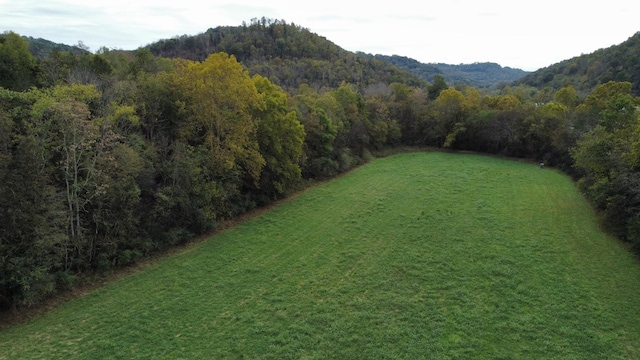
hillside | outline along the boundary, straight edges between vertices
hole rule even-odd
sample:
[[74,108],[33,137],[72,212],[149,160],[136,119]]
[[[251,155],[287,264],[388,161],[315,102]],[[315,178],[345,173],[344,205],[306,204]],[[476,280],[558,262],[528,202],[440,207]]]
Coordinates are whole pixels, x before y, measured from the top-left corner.
[[441,75],[447,83],[452,85],[463,84],[479,88],[489,88],[505,82],[512,82],[528,74],[526,71],[507,67],[503,67],[495,63],[479,63],[454,65],[439,63],[430,63],[426,64],[410,58],[397,55],[389,56],[377,54],[375,55],[368,55],[396,66],[401,69],[406,70],[432,83],[435,75]]
[[562,87],[570,85],[574,86],[579,92],[586,93],[598,85],[611,81],[627,81],[632,83],[632,91],[634,95],[640,95],[640,32],[637,33],[621,44],[598,50],[592,53],[578,56],[558,63],[536,71],[516,81],[516,85],[522,84],[539,88],[550,87],[557,90]]
[[158,41],[146,46],[155,56],[183,58],[196,61],[202,61],[211,53],[224,52],[235,56],[237,60],[249,69],[250,73],[265,76],[288,91],[295,92],[301,84],[305,83],[316,89],[337,88],[344,81],[355,84],[361,89],[379,83],[401,82],[413,86],[421,86],[427,83],[417,76],[377,59],[361,56],[345,50],[323,37],[311,32],[307,29],[293,23],[289,24],[283,21],[262,18],[252,20],[251,24],[234,27],[229,26],[212,28],[203,33],[191,36],[187,35]]
[[489,359],[637,359],[640,355],[640,318],[634,315],[640,305],[640,264],[623,246],[601,232],[591,210],[568,177],[551,170],[540,170],[536,165],[475,155],[430,152],[406,154],[376,160],[345,176],[309,190],[267,212],[169,256],[139,267],[134,273],[65,304],[42,317],[0,330],[0,359],[302,359],[393,359],[448,358]]
[[46,58],[49,54],[55,50],[68,52],[78,54],[85,53],[89,51],[80,47],[57,43],[45,39],[39,38],[35,38],[28,36],[21,37],[27,42],[29,46],[29,50],[35,57],[40,58]]
[[492,63],[482,63],[455,65],[443,64],[424,64],[410,58],[399,56],[372,55],[361,52],[353,53],[343,49],[329,40],[293,23],[289,24],[283,21],[262,18],[253,20],[250,25],[217,27],[197,35],[185,35],[169,39],[160,40],[147,46],[155,56],[183,58],[202,62],[210,53],[221,52],[232,54],[252,72],[266,76],[276,83],[290,91],[295,91],[301,83],[305,82],[316,88],[336,88],[342,81],[357,84],[362,88],[380,82],[402,82],[413,86],[419,85],[425,81],[432,82],[434,75],[442,75],[448,84],[464,84],[481,88],[493,87],[500,83],[515,81],[528,73],[524,71],[502,66]]

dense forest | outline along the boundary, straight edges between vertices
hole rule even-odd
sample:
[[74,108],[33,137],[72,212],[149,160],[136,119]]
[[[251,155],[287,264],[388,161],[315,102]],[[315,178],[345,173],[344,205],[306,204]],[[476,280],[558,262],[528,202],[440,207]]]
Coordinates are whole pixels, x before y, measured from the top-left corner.
[[[338,87],[342,81],[361,84],[365,86],[381,82],[411,82],[414,86],[423,81],[433,82],[435,76],[440,74],[449,84],[464,84],[480,88],[495,87],[501,83],[510,83],[526,75],[526,71],[501,66],[493,63],[462,64],[458,65],[438,64],[424,64],[410,58],[399,56],[370,55],[360,52],[352,53],[298,25],[288,24],[284,21],[263,18],[252,20],[251,25],[244,24],[240,27],[219,27],[198,35],[185,35],[156,42],[147,46],[155,56],[177,57],[198,61],[202,60],[211,53],[222,52],[232,54],[252,73],[260,73],[289,91],[295,91],[302,82],[317,89]],[[270,29],[263,32],[260,27]]]
[[296,25],[263,19],[235,28],[210,29],[202,35],[165,40],[134,51],[99,50],[95,54],[54,49],[45,56],[33,56],[25,39],[10,31],[0,35],[0,309],[33,306],[61,289],[73,287],[87,275],[133,264],[140,259],[209,231],[225,220],[284,197],[310,181],[329,178],[367,162],[379,151],[408,146],[476,151],[541,161],[570,173],[601,216],[603,225],[613,234],[632,245],[640,245],[640,127],[635,83],[624,81],[597,82],[586,94],[570,84],[556,90],[519,84],[491,91],[464,85],[449,86],[441,75],[429,83],[379,60],[359,57]]
[[231,54],[253,74],[261,74],[287,91],[293,93],[303,84],[319,91],[336,88],[343,82],[357,85],[359,90],[382,83],[402,82],[414,86],[424,86],[425,80],[406,71],[401,71],[396,67],[371,57],[364,57],[345,50],[324,38],[296,24],[288,24],[284,21],[263,18],[253,19],[250,25],[244,24],[239,27],[217,27],[195,36],[185,35],[156,42],[145,47],[156,56],[202,61],[211,53],[223,52]]

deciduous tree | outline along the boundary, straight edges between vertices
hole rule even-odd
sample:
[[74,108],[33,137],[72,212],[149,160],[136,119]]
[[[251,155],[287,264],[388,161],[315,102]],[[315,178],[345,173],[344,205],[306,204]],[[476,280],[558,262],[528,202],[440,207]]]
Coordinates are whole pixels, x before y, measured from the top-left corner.
[[27,42],[14,32],[6,32],[0,35],[0,87],[17,91],[24,91],[35,85],[36,75],[36,63],[35,59],[29,51]]
[[289,108],[287,94],[281,89],[262,76],[256,75],[253,80],[259,93],[263,96],[265,107],[256,110],[255,116],[258,120],[257,139],[262,157],[265,159],[265,166],[260,177],[260,192],[271,198],[279,196],[294,186],[301,178],[300,162],[303,154],[304,129],[293,110]]

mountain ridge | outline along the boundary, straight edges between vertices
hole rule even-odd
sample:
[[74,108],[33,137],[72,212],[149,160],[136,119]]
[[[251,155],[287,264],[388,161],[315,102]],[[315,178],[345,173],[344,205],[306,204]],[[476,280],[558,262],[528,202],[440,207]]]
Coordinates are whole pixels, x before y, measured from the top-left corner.
[[640,30],[623,42],[586,54],[582,54],[535,71],[514,82],[514,85],[527,85],[541,89],[547,87],[557,90],[563,87],[572,86],[581,93],[585,93],[599,85],[612,81],[629,81],[632,85],[632,93],[640,96]]
[[508,67],[503,67],[499,64],[491,62],[477,62],[469,64],[457,64],[459,65],[440,63],[423,63],[409,57],[398,55],[394,55],[390,56],[378,54],[373,55],[361,53],[365,56],[370,56],[387,62],[421,77],[430,82],[434,82],[434,75],[441,75],[448,84],[463,84],[480,88],[486,88],[495,87],[502,83],[506,83],[514,81],[528,74],[529,72],[519,69]]
[[[580,93],[584,94],[598,85],[611,81],[627,81],[632,83],[634,95],[640,94],[640,31],[628,38],[625,42],[568,59],[531,72],[490,62],[480,62],[469,64],[424,63],[402,55],[382,55],[347,51],[324,37],[298,25],[280,20],[262,18],[237,26],[218,26],[196,35],[182,35],[167,39],[162,39],[137,49],[148,49],[156,56],[183,58],[200,62],[212,53],[221,51],[233,55],[251,71],[267,77],[290,91],[294,91],[304,82],[317,89],[338,87],[342,81],[358,84],[361,90],[378,82],[400,82],[418,86],[434,81],[434,75],[441,75],[448,85],[463,84],[479,88],[498,89],[505,86],[529,86],[540,89],[547,88],[555,90],[571,85]],[[24,37],[29,43],[31,52],[36,56],[43,57],[55,48],[62,51],[82,52],[82,47],[54,43],[47,40]],[[383,63],[394,67],[386,67]]]

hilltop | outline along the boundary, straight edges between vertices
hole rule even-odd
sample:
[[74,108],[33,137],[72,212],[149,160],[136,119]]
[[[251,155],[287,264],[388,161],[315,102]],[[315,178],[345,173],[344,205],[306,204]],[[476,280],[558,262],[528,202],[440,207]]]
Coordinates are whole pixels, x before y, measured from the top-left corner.
[[41,38],[35,38],[28,36],[21,36],[29,45],[29,51],[36,57],[40,58],[44,58],[48,56],[54,51],[62,51],[77,54],[89,53],[88,49],[84,48],[82,42],[77,45],[69,45],[57,43]]
[[354,53],[343,49],[327,39],[293,23],[289,24],[283,21],[263,18],[237,27],[230,26],[211,28],[202,34],[182,36],[158,41],[147,46],[155,56],[184,58],[201,62],[209,54],[222,51],[233,55],[251,71],[268,77],[288,90],[295,90],[303,81],[315,88],[335,88],[343,81],[359,84],[361,88],[378,83],[402,82],[414,86],[426,82],[433,82],[434,75],[442,75],[449,85],[464,84],[481,88],[494,87],[501,83],[514,81],[526,75],[526,71],[501,66],[494,63],[481,63],[456,65],[444,64],[423,64],[416,60],[401,56],[372,55],[361,52]]
[[515,85],[529,85],[540,89],[549,87],[556,90],[569,85],[575,87],[579,92],[586,93],[599,85],[612,81],[627,81],[632,83],[632,93],[640,96],[640,32],[638,32],[623,43],[571,58],[549,66],[531,73],[515,82]]
[[198,35],[187,35],[158,41],[145,47],[156,56],[187,59],[195,61],[203,61],[209,54],[222,52],[232,55],[252,73],[264,76],[288,91],[295,92],[303,82],[315,89],[337,88],[343,82],[355,84],[361,89],[380,83],[400,82],[412,86],[422,86],[427,83],[422,78],[377,59],[364,57],[345,50],[323,37],[316,34],[301,26],[283,21],[262,18],[237,27],[228,26],[212,28]]
[[[640,53],[640,32],[636,33],[623,43],[571,58],[532,72],[501,66],[495,63],[452,64],[434,63],[422,63],[414,59],[399,55],[390,56],[347,51],[324,37],[296,24],[262,17],[238,26],[222,26],[209,29],[202,34],[177,36],[170,39],[162,39],[146,46],[155,56],[203,61],[210,53],[223,52],[234,55],[251,73],[260,74],[267,77],[288,91],[295,92],[301,83],[305,83],[316,89],[336,88],[344,81],[358,85],[361,90],[378,83],[400,82],[412,86],[424,86],[426,82],[433,82],[434,75],[441,75],[449,85],[464,84],[479,88],[494,88],[509,84],[513,86],[525,85],[540,89],[548,88],[554,90],[570,85],[584,95],[597,86],[610,81],[630,81],[633,85],[633,94],[640,94],[640,63],[637,58]],[[45,57],[55,48],[61,51],[80,53],[84,51],[81,46],[57,44],[47,40],[25,37],[34,56]]]

